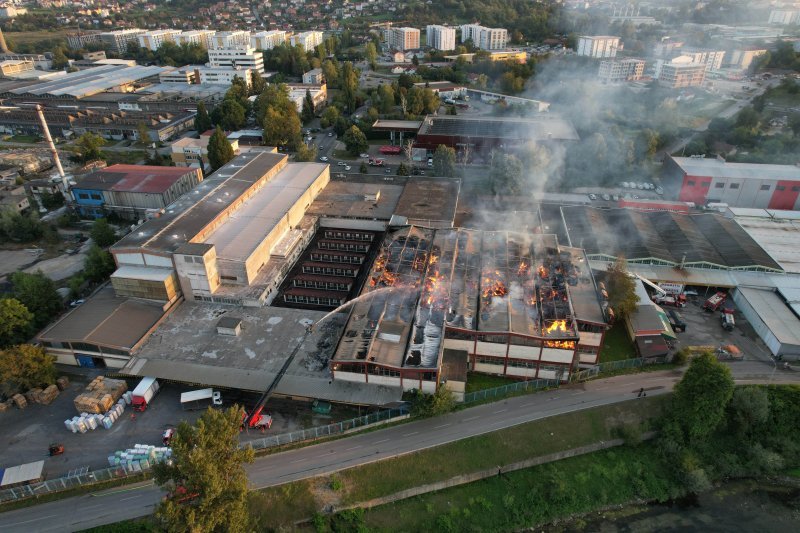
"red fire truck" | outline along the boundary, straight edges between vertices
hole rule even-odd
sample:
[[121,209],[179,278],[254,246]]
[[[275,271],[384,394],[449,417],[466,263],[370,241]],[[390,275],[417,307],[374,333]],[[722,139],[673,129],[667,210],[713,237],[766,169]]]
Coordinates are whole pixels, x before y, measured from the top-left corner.
[[708,298],[703,305],[703,309],[707,311],[713,312],[718,310],[723,305],[727,298],[727,294],[723,292],[717,292],[717,293]]

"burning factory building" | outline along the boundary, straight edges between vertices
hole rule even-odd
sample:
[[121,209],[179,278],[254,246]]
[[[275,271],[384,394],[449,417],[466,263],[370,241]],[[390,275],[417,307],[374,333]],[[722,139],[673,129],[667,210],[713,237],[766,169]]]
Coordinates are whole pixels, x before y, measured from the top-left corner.
[[331,364],[334,379],[399,386],[432,392],[443,379],[441,371],[444,352],[464,359],[468,370],[525,379],[540,378],[563,380],[581,363],[595,363],[607,325],[587,260],[580,249],[559,246],[555,235],[460,229],[435,230],[410,226],[387,232],[360,297],[352,304],[349,319]]

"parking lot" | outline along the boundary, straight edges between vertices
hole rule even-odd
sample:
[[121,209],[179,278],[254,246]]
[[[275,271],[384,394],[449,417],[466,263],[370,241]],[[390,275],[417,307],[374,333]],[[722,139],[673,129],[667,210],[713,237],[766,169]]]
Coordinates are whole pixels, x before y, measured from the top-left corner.
[[[733,303],[729,298],[725,305],[734,308],[735,326],[734,330],[729,332],[721,327],[720,312],[710,312],[703,310],[702,306],[706,299],[705,290],[698,290],[699,296],[689,296],[686,307],[677,309],[687,325],[686,331],[677,333],[678,340],[675,346],[677,350],[687,346],[711,346],[718,347],[722,345],[734,344],[741,350],[745,360],[772,361],[771,354],[765,345],[758,337],[752,327],[735,308]],[[674,309],[673,307],[663,306],[664,310]],[[707,295],[711,296],[714,292],[710,290]]]
[[[184,420],[193,423],[203,411],[183,411],[180,405],[180,394],[193,388],[169,384],[163,385],[148,410],[131,417],[133,410],[128,407],[122,417],[108,430],[100,428],[83,434],[70,432],[64,425],[64,421],[78,414],[73,404],[74,399],[94,376],[68,375],[71,381],[69,386],[51,405],[29,404],[25,410],[12,409],[0,414],[0,468],[45,459],[45,477],[50,479],[66,475],[69,471],[80,468],[100,469],[108,466],[107,457],[115,451],[132,447],[136,444],[161,445],[162,432]],[[240,437],[243,442],[316,426],[321,426],[359,416],[358,410],[335,406],[329,415],[314,414],[309,403],[271,400],[264,412],[273,416],[273,427],[264,434],[259,430],[243,432]],[[249,408],[257,401],[258,394],[227,393],[222,391],[226,406],[239,401]],[[54,457],[48,457],[48,446],[53,443],[64,444],[65,454]],[[136,381],[128,381],[129,389],[135,387]]]

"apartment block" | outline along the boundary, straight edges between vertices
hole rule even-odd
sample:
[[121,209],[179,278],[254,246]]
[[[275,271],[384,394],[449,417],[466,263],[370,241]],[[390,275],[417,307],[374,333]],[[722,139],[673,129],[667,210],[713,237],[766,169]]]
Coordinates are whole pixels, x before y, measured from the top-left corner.
[[687,56],[691,58],[694,63],[705,65],[706,71],[719,70],[722,66],[723,60],[725,56],[725,51],[721,50],[714,50],[685,47],[680,51],[680,56]]
[[410,50],[415,50],[420,48],[420,30],[415,28],[403,27],[398,28],[391,28],[388,33],[388,38],[387,43],[390,48],[403,51]]
[[750,67],[754,60],[763,55],[766,54],[767,50],[762,48],[752,48],[750,49],[739,49],[731,50],[729,54],[726,54],[726,59],[725,63],[732,68],[737,68],[742,70],[746,70]]
[[158,50],[159,47],[166,42],[175,42],[176,36],[180,35],[181,31],[177,30],[168,29],[164,30],[148,31],[137,36],[139,46],[154,51]]
[[175,42],[180,45],[183,44],[191,45],[192,44],[201,45],[206,48],[210,48],[209,44],[216,32],[212,30],[193,30],[189,31],[184,31],[175,37]]
[[315,85],[320,85],[326,82],[321,68],[317,68],[309,71],[303,74],[302,79],[302,84]]
[[427,46],[436,50],[447,51],[455,50],[456,42],[456,29],[439,25],[428,25],[426,28],[426,42]]
[[209,60],[209,66],[214,69],[250,69],[259,73],[264,73],[263,53],[251,47],[249,43],[239,48],[216,48],[208,50]]
[[461,32],[461,43],[471,40],[476,47],[485,50],[501,50],[506,48],[508,44],[508,33],[506,29],[498,28],[490,28],[475,24],[469,24],[460,26]]
[[221,32],[216,32],[213,37],[209,39],[209,50],[214,50],[238,48],[251,48],[251,35],[249,31],[225,31]]
[[312,50],[323,42],[323,32],[317,31],[305,31],[291,36],[290,43],[293,46],[300,46],[307,51]]
[[576,55],[597,58],[611,58],[616,57],[617,52],[621,49],[619,37],[609,36],[581,36],[579,38]]
[[279,30],[272,30],[270,31],[264,31],[252,34],[250,43],[253,48],[260,50],[269,50],[287,42],[286,32]]
[[605,83],[613,83],[640,80],[644,73],[645,60],[630,58],[632,59],[614,60],[605,60],[601,61],[598,75],[599,79]]
[[130,43],[133,42],[137,42],[139,35],[146,33],[146,30],[138,29],[127,29],[100,33],[100,42],[107,46],[110,51],[118,54],[122,54],[126,52]]
[[102,42],[100,36],[101,32],[97,31],[92,31],[90,32],[76,32],[67,34],[67,44],[70,49],[77,50],[83,49],[90,44],[97,44]]
[[689,58],[685,56],[681,56],[668,63],[659,62],[656,66],[656,76],[660,85],[671,88],[679,88],[697,86],[701,86],[705,80],[706,69],[706,65],[699,63],[695,63]]

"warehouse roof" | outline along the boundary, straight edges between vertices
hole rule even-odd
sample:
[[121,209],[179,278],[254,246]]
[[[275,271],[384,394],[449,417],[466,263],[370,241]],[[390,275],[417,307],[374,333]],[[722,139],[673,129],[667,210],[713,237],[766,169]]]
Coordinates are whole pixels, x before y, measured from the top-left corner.
[[[394,184],[331,181],[319,195],[307,210],[307,214],[331,217],[356,218],[389,220],[394,212],[403,191],[403,186]],[[379,192],[380,196],[377,202],[365,199],[365,196],[373,196]]]
[[122,192],[160,194],[168,190],[185,175],[198,173],[198,169],[192,168],[117,164],[103,169],[92,172],[78,182],[76,188]]
[[12,93],[20,95],[51,96],[69,96],[80,98],[109,90],[122,85],[127,85],[137,81],[156,76],[170,68],[151,66],[104,65],[96,67],[67,74],[54,80],[50,80],[10,90]]
[[172,252],[193,238],[218,216],[233,205],[244,193],[253,187],[269,173],[286,164],[287,156],[258,150],[254,150],[238,156],[212,174],[188,193],[169,205],[161,215],[146,222],[127,235],[112,247],[112,250],[138,249],[142,248],[159,252]]
[[448,226],[452,226],[458,201],[461,182],[455,178],[423,178],[411,177],[407,182],[400,197],[395,211],[396,215],[402,216],[422,225],[427,221],[441,221],[446,222]]
[[674,265],[695,266],[718,268],[762,269],[781,271],[781,266],[746,232],[732,220],[716,214],[687,215],[668,211],[655,212],[626,209],[600,209],[583,206],[565,206],[561,209],[571,245],[585,248],[587,255],[605,255],[611,257],[625,257],[629,262],[638,260],[651,259]]
[[465,137],[476,137],[517,140],[578,140],[579,136],[570,122],[563,118],[548,116],[522,118],[518,117],[492,117],[432,116],[428,115],[419,130],[418,135]]
[[800,221],[796,220],[771,218],[754,216],[738,216],[734,219],[738,225],[768,253],[787,272],[800,273]]
[[54,342],[80,342],[126,350],[132,349],[164,315],[163,303],[137,299],[116,297],[113,289],[110,285],[103,288],[84,303],[68,313],[38,336],[39,340]]
[[674,162],[688,175],[697,176],[707,176],[723,178],[763,179],[774,180],[781,179],[788,180],[800,180],[800,167],[793,165],[761,164],[751,163],[731,163],[715,158],[673,157]]
[[776,292],[769,290],[739,287],[738,291],[749,303],[756,313],[781,344],[800,345],[800,319],[789,309],[784,301]]

